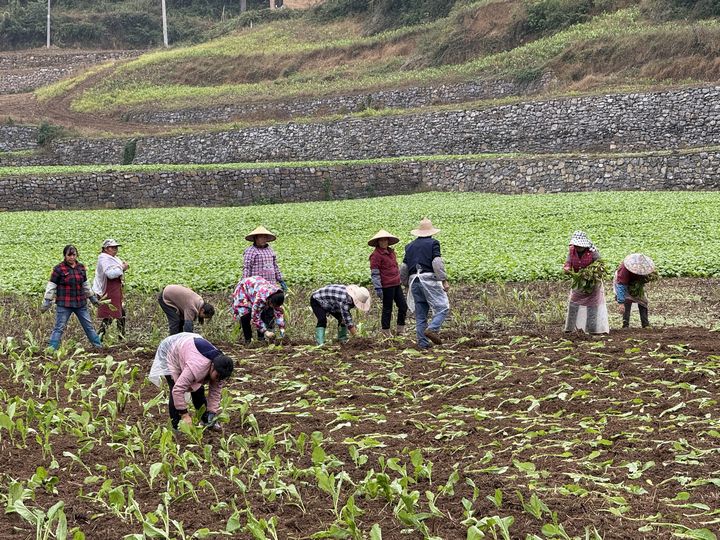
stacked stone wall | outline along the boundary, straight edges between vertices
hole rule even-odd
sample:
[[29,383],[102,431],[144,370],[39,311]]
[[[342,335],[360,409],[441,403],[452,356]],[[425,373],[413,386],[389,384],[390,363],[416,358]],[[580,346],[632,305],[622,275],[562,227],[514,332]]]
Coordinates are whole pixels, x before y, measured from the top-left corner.
[[[37,148],[37,136],[38,132],[36,127],[32,126],[23,126],[17,125],[5,124],[0,126],[0,152],[8,152],[26,150],[31,150]],[[0,157],[0,163],[3,163],[1,155]]]
[[720,152],[696,152],[698,153],[593,159],[588,157],[562,159],[552,158],[412,162],[368,165],[340,165],[328,167],[273,168],[217,171],[195,171],[164,173],[131,173],[113,172],[43,177],[0,177],[0,210],[28,210],[248,205],[255,204],[355,198],[409,193],[425,190],[502,193],[506,194],[620,190],[720,190]]

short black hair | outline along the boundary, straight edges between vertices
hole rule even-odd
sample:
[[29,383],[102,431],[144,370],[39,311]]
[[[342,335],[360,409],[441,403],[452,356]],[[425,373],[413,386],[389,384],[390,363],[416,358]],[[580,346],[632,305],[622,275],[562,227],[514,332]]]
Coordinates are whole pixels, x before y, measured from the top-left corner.
[[234,363],[232,359],[228,356],[222,353],[220,353],[212,359],[212,363],[214,368],[218,373],[220,381],[228,378],[232,374],[234,367]]
[[199,319],[202,324],[203,319],[210,319],[214,316],[215,312],[215,310],[214,306],[208,303],[204,303],[201,309],[202,309],[204,313],[204,317]]
[[63,255],[64,257],[73,252],[77,255],[78,255],[78,251],[76,247],[71,244],[69,244],[64,247],[63,251]]
[[285,293],[281,290],[279,290],[274,293],[268,296],[267,301],[270,304],[275,307],[278,307],[283,305],[285,298]]

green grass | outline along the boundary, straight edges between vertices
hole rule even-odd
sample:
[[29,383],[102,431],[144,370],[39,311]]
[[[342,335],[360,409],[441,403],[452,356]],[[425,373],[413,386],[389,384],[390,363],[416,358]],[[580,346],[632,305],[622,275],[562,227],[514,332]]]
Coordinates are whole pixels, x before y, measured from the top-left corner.
[[40,293],[65,244],[77,243],[82,261],[93,267],[102,239],[112,236],[122,242],[121,255],[131,263],[126,283],[130,289],[157,290],[169,283],[184,283],[200,290],[226,290],[234,285],[241,273],[244,234],[261,223],[279,235],[274,247],[289,284],[369,281],[367,240],[381,227],[401,237],[399,248],[412,239],[408,232],[426,215],[443,231],[439,235],[451,280],[471,282],[499,280],[526,281],[560,278],[569,236],[576,229],[586,230],[613,268],[627,253],[641,251],[654,258],[663,276],[720,276],[720,241],[716,232],[720,223],[720,193],[643,192],[608,192],[549,195],[424,194],[339,202],[323,202],[235,208],[198,208],[119,210],[76,212],[21,212],[0,214],[3,256],[0,260],[0,282],[4,291]]

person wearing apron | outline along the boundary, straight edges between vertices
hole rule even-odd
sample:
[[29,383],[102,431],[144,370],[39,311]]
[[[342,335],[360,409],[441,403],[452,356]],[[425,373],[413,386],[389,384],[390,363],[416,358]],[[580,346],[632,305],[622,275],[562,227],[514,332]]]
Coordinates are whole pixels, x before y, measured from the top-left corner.
[[98,332],[102,341],[113,320],[117,322],[119,338],[124,339],[125,331],[126,312],[123,303],[123,277],[129,267],[128,263],[121,260],[117,255],[120,244],[113,239],[108,239],[103,242],[96,269],[95,277],[93,283],[93,289],[100,299],[101,303],[97,311],[97,316],[102,320]]

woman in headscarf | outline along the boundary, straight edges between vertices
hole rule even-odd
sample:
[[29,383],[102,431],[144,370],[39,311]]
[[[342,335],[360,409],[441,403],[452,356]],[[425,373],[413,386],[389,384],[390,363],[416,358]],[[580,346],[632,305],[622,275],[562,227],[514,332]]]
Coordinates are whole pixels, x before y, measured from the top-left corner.
[[651,258],[643,254],[635,253],[625,257],[615,273],[613,282],[617,304],[623,305],[623,328],[629,327],[632,304],[637,302],[642,328],[649,327],[648,302],[644,287],[645,284],[656,279],[657,275],[655,265]]
[[[169,413],[173,428],[177,429],[180,422],[191,423],[192,418],[188,411],[185,395],[189,392],[196,411],[204,410],[201,416],[201,424],[206,427],[217,428],[216,422],[219,411],[223,381],[231,375],[234,367],[232,359],[224,354],[198,334],[183,332],[165,338],[158,347],[150,373],[148,377],[153,384],[160,386],[162,377],[166,379],[170,389],[169,404]],[[206,399],[204,387],[205,382],[209,384],[209,391]]]
[[[599,272],[599,279],[588,287],[573,286],[570,293],[565,325],[565,332],[580,330],[590,334],[609,333],[609,323],[602,277],[602,272]],[[563,269],[565,273],[578,272],[588,267],[595,262],[601,259],[600,253],[584,231],[575,231],[569,243],[569,251]]]

